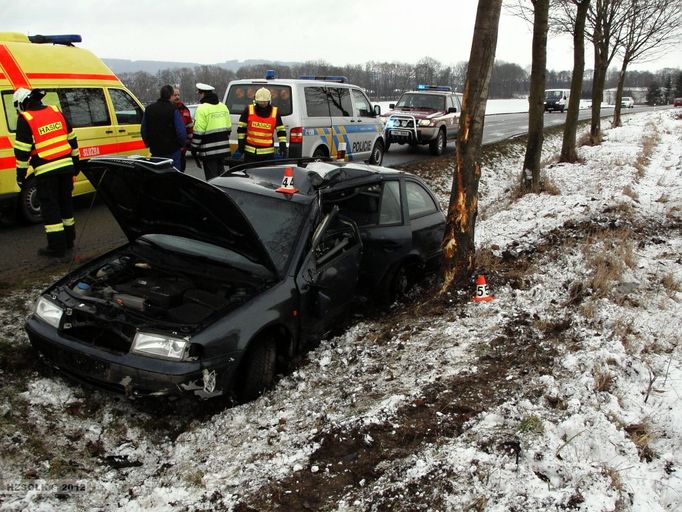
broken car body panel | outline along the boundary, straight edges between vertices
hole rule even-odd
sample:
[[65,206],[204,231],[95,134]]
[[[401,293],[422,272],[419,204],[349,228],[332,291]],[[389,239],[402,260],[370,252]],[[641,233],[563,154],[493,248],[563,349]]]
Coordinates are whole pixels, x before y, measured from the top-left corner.
[[[429,229],[442,236],[444,217],[431,192],[417,177],[399,171],[360,164],[290,163],[248,164],[205,183],[173,170],[167,160],[124,158],[92,161],[87,172],[127,234],[130,242],[88,263],[59,280],[44,292],[26,325],[30,340],[48,363],[75,377],[131,396],[191,393],[205,398],[241,390],[250,380],[248,372],[261,346],[274,347],[278,361],[285,361],[325,335],[349,309],[361,279],[372,286],[382,283],[390,268],[405,260],[438,257],[439,247],[418,247],[426,218]],[[409,188],[415,186],[432,204],[428,213],[410,211]],[[277,192],[286,166],[291,168],[297,194]],[[363,221],[369,214],[375,226]]]

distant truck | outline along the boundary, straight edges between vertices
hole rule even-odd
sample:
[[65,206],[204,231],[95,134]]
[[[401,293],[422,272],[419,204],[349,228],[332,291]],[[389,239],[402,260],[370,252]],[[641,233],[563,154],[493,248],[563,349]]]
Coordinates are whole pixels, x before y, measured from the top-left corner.
[[570,89],[545,89],[545,97],[544,108],[545,112],[559,111],[563,113],[567,109],[570,96]]

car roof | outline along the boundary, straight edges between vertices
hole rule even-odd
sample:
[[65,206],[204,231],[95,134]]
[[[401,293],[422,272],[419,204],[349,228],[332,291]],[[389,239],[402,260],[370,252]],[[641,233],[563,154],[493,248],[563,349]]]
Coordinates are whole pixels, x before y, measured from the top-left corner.
[[[364,182],[381,181],[386,178],[404,175],[404,171],[400,171],[389,168],[354,162],[310,161],[301,160],[290,163],[269,163],[262,165],[252,165],[248,164],[232,168],[221,176],[212,180],[211,184],[217,187],[235,189],[302,203],[310,203],[317,195],[318,191],[332,190]],[[282,184],[286,168],[292,169],[293,179],[293,185],[297,191],[294,195],[276,191]]]
[[231,81],[227,86],[236,85],[248,84],[268,86],[269,85],[285,85],[289,86],[296,85],[327,86],[334,86],[356,88],[360,88],[359,86],[346,82],[339,82],[332,80],[297,79],[274,79],[257,78],[253,79],[239,79]]

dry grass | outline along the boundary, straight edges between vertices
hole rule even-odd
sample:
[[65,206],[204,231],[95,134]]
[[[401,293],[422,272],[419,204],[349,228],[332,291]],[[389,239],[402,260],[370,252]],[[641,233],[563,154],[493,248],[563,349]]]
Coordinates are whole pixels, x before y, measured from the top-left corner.
[[641,460],[648,462],[650,462],[655,458],[655,453],[649,444],[654,440],[654,435],[646,421],[643,422],[632,424],[625,426],[625,430],[629,437],[636,447]]
[[517,432],[524,433],[529,433],[542,434],[544,431],[544,426],[542,420],[538,416],[533,415],[527,416],[522,419],[517,429]]
[[593,371],[594,387],[594,391],[599,392],[611,392],[614,382],[613,374],[602,368],[598,368]]
[[598,297],[604,297],[608,296],[615,283],[619,282],[626,268],[635,268],[637,261],[632,231],[626,227],[616,230],[596,233],[589,237],[583,250],[588,268],[592,271],[586,285]]
[[660,141],[660,135],[656,126],[654,123],[648,123],[645,128],[642,140],[642,150],[635,162],[634,166],[637,170],[637,174],[639,178],[643,177],[650,162],[651,156]]
[[638,200],[639,198],[637,192],[632,189],[628,184],[624,188],[622,193],[627,196],[633,199],[634,200]]
[[665,289],[669,297],[673,297],[678,292],[682,291],[682,284],[678,281],[673,273],[666,273],[661,279],[661,283]]

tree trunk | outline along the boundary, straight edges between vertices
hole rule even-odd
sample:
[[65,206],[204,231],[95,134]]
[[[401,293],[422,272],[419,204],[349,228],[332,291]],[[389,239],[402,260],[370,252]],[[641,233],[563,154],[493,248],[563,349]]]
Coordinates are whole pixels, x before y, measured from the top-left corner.
[[468,279],[473,271],[475,251],[474,236],[477,212],[481,151],[485,112],[497,43],[497,38],[502,0],[479,0],[466,81],[464,87],[461,117],[456,149],[456,163],[443,243],[443,284],[441,294],[466,284]]
[[546,76],[546,59],[549,6],[549,0],[534,0],[534,15],[532,53],[532,65],[530,83],[529,106],[529,124],[528,137],[522,179],[522,186],[525,191],[539,192],[540,184],[540,171],[541,155],[544,137],[544,96]]
[[592,145],[597,145],[601,143],[601,105],[603,98],[603,94],[608,63],[606,57],[603,53],[600,44],[594,44],[594,70],[593,79],[592,102],[591,118],[590,139]]
[[616,93],[614,111],[614,116],[612,124],[613,127],[617,127],[621,126],[621,103],[623,95],[624,88],[624,84],[628,63],[627,59],[624,59],[621,68],[617,85],[617,89]]
[[562,147],[560,158],[560,162],[575,163],[577,160],[577,155],[576,140],[580,106],[580,102],[585,64],[584,52],[585,48],[584,42],[585,32],[586,18],[589,8],[590,0],[583,0],[578,3],[573,37],[574,45],[574,63],[571,84],[571,89],[567,114],[564,129]]

